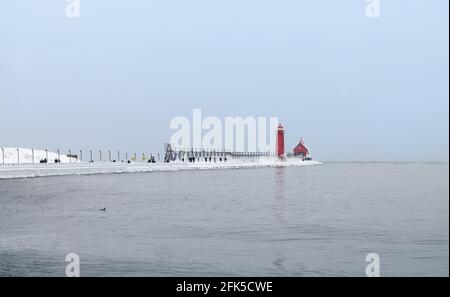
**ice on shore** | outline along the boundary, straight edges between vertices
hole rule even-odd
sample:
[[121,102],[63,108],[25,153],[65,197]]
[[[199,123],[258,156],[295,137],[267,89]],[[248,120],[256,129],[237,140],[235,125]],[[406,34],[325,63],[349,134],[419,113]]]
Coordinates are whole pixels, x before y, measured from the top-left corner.
[[94,163],[80,162],[62,155],[60,157],[62,163],[56,164],[51,162],[52,159],[57,158],[57,154],[48,152],[49,160],[49,164],[39,164],[39,159],[45,158],[45,151],[35,151],[35,165],[31,161],[31,150],[19,150],[21,160],[30,162],[26,164],[22,164],[14,163],[14,158],[17,158],[17,150],[14,156],[14,151],[9,150],[8,159],[13,161],[9,163],[5,162],[6,166],[0,163],[0,179],[24,178],[54,176],[67,175],[82,175],[103,174],[126,173],[165,171],[192,170],[221,169],[255,168],[272,167],[308,166],[322,164],[317,161],[303,161],[297,158],[292,158],[282,161],[275,157],[237,158],[232,158],[224,162],[199,162],[193,163],[176,161],[169,163],[164,163],[160,162],[154,163],[92,162]]

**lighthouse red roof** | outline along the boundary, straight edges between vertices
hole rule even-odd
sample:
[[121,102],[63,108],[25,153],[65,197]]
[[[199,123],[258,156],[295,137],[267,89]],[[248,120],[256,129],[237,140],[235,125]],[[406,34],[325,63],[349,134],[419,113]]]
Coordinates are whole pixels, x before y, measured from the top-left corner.
[[308,156],[310,152],[309,148],[306,146],[303,140],[303,138],[301,138],[299,143],[294,149],[294,155],[297,156],[301,155],[306,156]]

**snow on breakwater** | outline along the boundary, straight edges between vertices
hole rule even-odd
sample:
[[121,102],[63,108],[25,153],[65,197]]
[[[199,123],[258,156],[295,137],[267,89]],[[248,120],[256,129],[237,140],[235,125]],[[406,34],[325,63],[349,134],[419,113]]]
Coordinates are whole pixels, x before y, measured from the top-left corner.
[[127,163],[119,162],[115,163],[109,162],[85,163],[38,164],[27,164],[3,166],[0,165],[0,179],[25,178],[53,176],[72,175],[112,174],[117,173],[132,173],[147,172],[168,171],[189,170],[222,169],[254,168],[271,167],[311,166],[321,164],[319,161],[305,161],[295,158],[289,158],[285,161],[281,161],[276,157],[261,157],[254,159],[232,159],[225,163],[203,162],[194,163],[182,162],[178,162],[164,163],[160,162],[154,163]]

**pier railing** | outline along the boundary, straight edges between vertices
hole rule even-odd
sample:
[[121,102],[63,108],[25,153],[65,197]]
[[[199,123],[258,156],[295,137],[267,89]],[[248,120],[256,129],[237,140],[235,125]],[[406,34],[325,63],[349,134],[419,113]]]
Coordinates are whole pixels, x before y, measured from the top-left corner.
[[[108,150],[92,150],[86,151],[80,150],[75,154],[71,149],[64,153],[58,148],[54,154],[48,150],[23,149],[19,148],[7,151],[1,147],[0,156],[0,166],[5,167],[44,166],[52,166],[74,164],[79,164],[100,163],[104,164],[111,163],[147,163],[174,162],[174,161],[191,163],[200,162],[208,162],[212,163],[225,162],[233,160],[255,160],[264,157],[274,157],[277,155],[272,152],[234,152],[222,150],[190,149],[179,150],[181,149],[167,151],[163,154],[155,153],[132,153]],[[29,153],[25,159],[21,154],[25,150]],[[64,162],[60,163],[62,157]],[[5,157],[8,152],[8,158]],[[39,151],[39,154],[34,154]],[[11,157],[11,151],[13,152]]]

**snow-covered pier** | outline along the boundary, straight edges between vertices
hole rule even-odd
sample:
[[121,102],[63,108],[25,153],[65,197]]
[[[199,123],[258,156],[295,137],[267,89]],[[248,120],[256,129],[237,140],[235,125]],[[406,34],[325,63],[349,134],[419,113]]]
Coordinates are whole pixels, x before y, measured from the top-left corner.
[[[275,167],[308,166],[322,164],[316,161],[303,161],[302,159],[293,157],[282,160],[275,156],[265,155],[246,155],[245,158],[237,154],[227,155],[227,161],[224,157],[220,163],[220,157],[208,159],[197,157],[195,162],[190,162],[186,159],[180,158],[174,161],[168,163],[163,161],[147,162],[128,161],[124,162],[82,162],[76,158],[70,158],[66,155],[44,151],[24,149],[3,149],[4,156],[4,161],[0,155],[0,179],[24,178],[54,176],[71,175],[80,175],[103,174],[126,173],[168,171],[191,170],[221,169]],[[47,163],[41,163],[38,161],[44,159],[51,160]],[[51,163],[52,159],[60,161]],[[34,163],[31,161],[34,156]]]

